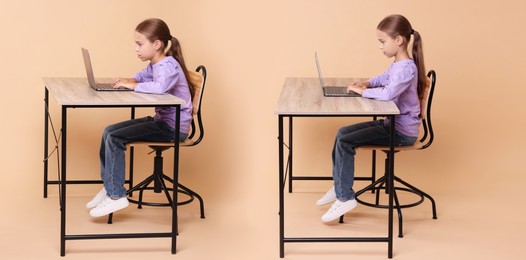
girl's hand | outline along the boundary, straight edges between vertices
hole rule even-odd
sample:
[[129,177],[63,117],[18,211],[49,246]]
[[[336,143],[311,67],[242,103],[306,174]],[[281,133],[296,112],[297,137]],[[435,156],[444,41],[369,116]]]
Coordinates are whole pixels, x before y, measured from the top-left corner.
[[347,89],[348,91],[352,91],[358,93],[358,94],[362,94],[364,90],[366,90],[370,85],[371,84],[367,81],[363,81],[365,82],[354,82],[349,85]]
[[125,88],[129,89],[134,90],[137,83],[137,82],[135,78],[119,78],[114,81],[114,88]]

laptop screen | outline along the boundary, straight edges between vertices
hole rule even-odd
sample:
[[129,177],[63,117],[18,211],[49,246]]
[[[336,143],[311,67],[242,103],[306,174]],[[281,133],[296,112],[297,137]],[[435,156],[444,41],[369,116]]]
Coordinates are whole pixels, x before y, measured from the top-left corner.
[[88,81],[90,86],[95,87],[96,85],[96,84],[93,71],[89,54],[88,50],[84,48],[80,48],[82,49],[83,58],[87,76]]
[[324,80],[322,75],[320,66],[318,56],[316,51],[315,54],[315,58],[317,69],[318,74],[321,86],[323,87],[325,84],[324,85]]

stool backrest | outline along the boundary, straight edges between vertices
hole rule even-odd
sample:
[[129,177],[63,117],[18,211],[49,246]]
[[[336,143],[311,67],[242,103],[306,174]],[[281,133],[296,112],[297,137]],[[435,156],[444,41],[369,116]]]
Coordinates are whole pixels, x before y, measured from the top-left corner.
[[195,116],[200,108],[202,97],[202,95],[206,79],[206,70],[204,66],[200,65],[196,70],[197,71],[189,71],[189,78],[188,80],[193,87],[194,91],[192,98],[193,108],[193,113]]
[[[187,139],[193,139],[197,133],[198,134],[197,138],[190,143],[189,146],[197,145],[201,141],[204,136],[204,129],[201,112],[201,106],[206,82],[207,72],[205,66],[199,65],[196,69],[196,71],[189,71],[189,77],[188,81],[193,85],[194,91],[192,99],[193,110],[192,112],[194,117],[193,118],[190,132]],[[197,122],[197,128],[196,125],[196,120]]]
[[436,74],[434,70],[430,70],[427,75],[428,79],[427,78],[427,83],[424,89],[424,94],[420,102],[421,111],[420,116],[422,120],[422,124],[424,131],[423,137],[419,141],[423,144],[421,148],[422,150],[430,146],[434,139],[434,134],[431,122],[431,108],[434,92],[436,81]]

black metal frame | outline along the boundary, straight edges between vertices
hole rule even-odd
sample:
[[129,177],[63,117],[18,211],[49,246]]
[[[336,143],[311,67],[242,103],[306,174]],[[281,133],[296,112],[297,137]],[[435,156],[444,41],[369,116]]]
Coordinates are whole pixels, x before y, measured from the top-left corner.
[[[140,183],[132,187],[127,191],[127,195],[131,196],[134,191],[139,191],[139,196],[138,200],[127,198],[131,203],[138,204],[138,208],[142,208],[142,205],[163,207],[172,206],[173,203],[168,193],[174,189],[166,187],[165,180],[173,184],[174,180],[163,173],[163,159],[162,155],[163,151],[170,149],[173,146],[148,145],[156,154],[154,158],[154,166],[153,173]],[[205,66],[199,65],[196,69],[196,71],[201,73],[203,80],[200,97],[199,104],[196,115],[199,131],[196,130],[195,118],[192,120],[190,132],[187,139],[191,140],[198,133],[197,139],[189,144],[181,145],[184,146],[194,146],[200,143],[204,136],[204,129],[201,111],[201,103],[206,83],[207,72]],[[178,192],[186,195],[189,199],[182,201],[177,201],[176,205],[185,205],[191,203],[196,197],[199,201],[200,209],[200,218],[205,219],[204,208],[204,202],[202,198],[198,193],[179,183],[178,186]],[[168,201],[167,203],[160,203],[143,201],[143,192],[146,190],[152,190],[156,193],[164,192]],[[130,177],[133,176],[133,155],[130,160]],[[113,220],[113,213],[111,213],[108,218],[108,224],[112,224]],[[136,111],[132,110],[132,117],[133,119]],[[129,151],[133,153],[134,147],[132,146]],[[153,187],[148,186],[153,182]],[[156,142],[148,142],[153,144]]]
[[[66,235],[66,188],[67,184],[93,183],[90,181],[67,181],[67,109],[72,108],[116,108],[131,107],[132,110],[138,107],[176,107],[175,120],[174,152],[173,185],[173,190],[178,190],[179,141],[178,141],[180,134],[179,130],[180,126],[180,104],[172,104],[170,105],[61,105],[61,151],[59,161],[59,166],[60,178],[55,184],[59,184],[59,197],[61,217],[60,229],[60,255],[65,257],[65,246],[66,240],[112,239],[131,238],[146,238],[171,237],[171,253],[176,254],[177,236],[178,225],[177,216],[177,206],[173,202],[177,202],[178,192],[172,192],[172,232],[156,233],[136,233],[114,234],[98,234]],[[44,117],[45,121],[44,126],[44,179],[44,197],[47,197],[47,185],[55,182],[47,180],[48,174],[48,164],[49,126],[48,121],[50,117],[48,106],[49,106],[49,90],[45,86],[45,112]]]
[[[370,114],[366,115],[288,115],[279,114],[278,117],[278,139],[279,161],[279,219],[280,225],[279,230],[280,254],[280,258],[284,258],[284,247],[285,243],[299,243],[322,242],[388,242],[388,258],[392,258],[393,246],[393,198],[394,190],[390,187],[394,187],[393,179],[391,174],[387,174],[387,181],[389,184],[387,190],[389,195],[388,216],[388,231],[387,237],[285,237],[284,226],[284,192],[287,175],[292,176],[292,139],[293,117],[359,117],[370,116]],[[392,173],[394,168],[394,153],[395,115],[383,115],[379,114],[375,116],[384,116],[389,117],[391,121],[390,134],[390,146],[389,153],[392,159],[389,163],[389,173]],[[284,120],[287,116],[289,119],[289,142],[287,146],[283,139],[283,130]],[[286,167],[284,164],[284,146],[289,149],[288,157]]]
[[[399,227],[399,237],[403,237],[403,218],[401,209],[412,207],[419,205],[427,198],[430,200],[432,208],[433,219],[437,219],[436,206],[435,200],[430,195],[415,187],[398,177],[393,173],[394,181],[403,185],[403,187],[398,187],[395,185],[393,190],[394,194],[394,200],[398,215]],[[386,154],[384,175],[373,183],[356,193],[356,200],[361,204],[372,207],[381,208],[388,208],[388,206],[379,203],[380,199],[381,190],[386,190],[387,186],[386,182],[389,169],[387,167],[390,163],[390,154],[385,149],[380,149]],[[426,117],[422,119],[422,122],[424,133],[419,142],[425,142],[421,149],[425,149],[430,146],[434,139],[434,134],[431,122],[431,112],[432,102],[436,81],[436,74],[434,70],[430,70],[427,75],[430,79],[429,96],[428,95]],[[402,191],[411,193],[416,195],[418,198],[415,202],[403,204],[398,200],[397,191]],[[369,190],[372,191],[377,191],[374,203],[367,202],[359,198],[359,195]],[[372,168],[372,175],[375,175],[376,168]],[[373,158],[373,165],[376,165],[376,158]],[[343,222],[343,216],[340,217],[340,222]],[[395,153],[401,151],[395,149]]]

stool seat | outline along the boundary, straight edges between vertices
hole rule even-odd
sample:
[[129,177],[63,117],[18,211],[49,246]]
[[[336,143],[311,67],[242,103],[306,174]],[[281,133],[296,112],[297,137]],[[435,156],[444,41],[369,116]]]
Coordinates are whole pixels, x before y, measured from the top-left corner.
[[[423,148],[425,144],[419,141],[416,141],[413,145],[405,146],[395,146],[395,152],[404,151],[414,150],[418,150],[423,149]],[[365,146],[360,146],[356,147],[356,150],[380,150],[386,153],[388,153],[390,148],[389,146],[369,145],[363,145]]]

